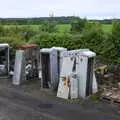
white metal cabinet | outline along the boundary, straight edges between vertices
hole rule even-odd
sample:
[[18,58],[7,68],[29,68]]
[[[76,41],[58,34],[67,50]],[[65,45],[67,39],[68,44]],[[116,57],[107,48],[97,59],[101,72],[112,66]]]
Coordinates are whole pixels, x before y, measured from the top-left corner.
[[[63,60],[62,69],[60,75],[60,80],[57,95],[57,97],[65,98],[66,99],[70,97],[72,98],[76,98],[77,94],[75,91],[78,92],[78,97],[86,98],[84,97],[88,96],[93,93],[93,87],[95,92],[96,90],[97,92],[97,85],[95,77],[93,70],[94,58],[96,55],[95,53],[87,49],[81,49],[79,50],[65,51],[61,53],[61,57]],[[63,77],[66,77],[70,79],[70,86],[66,87],[64,84]],[[69,76],[74,73],[77,75],[77,78],[73,78]],[[76,86],[74,86],[78,84],[78,86]],[[76,87],[77,87],[79,88],[77,89]],[[70,91],[71,90],[73,91]],[[70,95],[72,96],[69,96]]]

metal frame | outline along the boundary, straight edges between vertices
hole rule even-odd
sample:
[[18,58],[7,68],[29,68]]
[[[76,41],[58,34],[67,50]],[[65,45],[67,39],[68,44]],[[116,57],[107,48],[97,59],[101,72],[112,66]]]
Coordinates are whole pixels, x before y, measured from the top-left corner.
[[8,57],[10,57],[9,53],[10,55],[9,44],[5,43],[4,44],[0,44],[0,48],[7,48],[7,71],[6,75],[9,75],[9,71],[10,63],[10,58]]
[[[60,58],[60,56],[61,52],[65,51],[68,49],[61,47],[54,47],[50,48],[44,48],[40,50],[41,62],[43,58],[42,59],[42,54],[46,54],[48,55],[49,53],[49,62],[48,60],[50,67],[49,65],[50,69],[48,71],[48,69],[45,71],[49,72],[50,76],[49,80],[50,78],[49,88],[53,90],[57,90],[59,82],[59,78],[61,67],[61,62],[62,62]],[[46,78],[43,78],[44,77],[43,74],[45,74],[43,71],[44,71],[42,68],[42,77],[41,85],[43,85],[40,87],[44,88],[43,84],[45,83],[42,83],[46,81],[44,80],[42,80]],[[43,65],[43,63],[41,63],[41,68]],[[47,62],[46,64],[48,64]]]

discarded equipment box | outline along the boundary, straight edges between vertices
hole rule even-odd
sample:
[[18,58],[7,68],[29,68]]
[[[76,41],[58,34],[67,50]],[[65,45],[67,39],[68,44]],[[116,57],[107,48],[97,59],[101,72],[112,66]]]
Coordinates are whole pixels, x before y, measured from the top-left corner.
[[10,67],[9,62],[9,45],[7,44],[0,44],[0,76],[5,76],[9,74],[9,65]]
[[[21,46],[17,46],[17,49],[19,50],[16,51],[15,66],[13,80],[13,84],[17,85],[21,85],[20,84],[24,82],[22,81],[29,80],[35,80],[33,79],[38,78],[39,70],[40,59],[40,55],[39,51],[40,49],[38,45],[34,44],[28,44]],[[20,78],[15,79],[15,77],[18,73],[19,75],[18,77]],[[21,75],[21,69],[22,67],[22,71],[23,71]],[[16,82],[14,81],[17,81],[17,84],[15,84]],[[20,65],[18,64],[21,63]],[[21,66],[19,67],[16,66]],[[17,70],[17,74],[16,72]]]
[[67,50],[66,48],[58,47],[53,47],[51,48],[45,48],[40,50],[41,62],[42,74],[41,87],[44,88],[49,88],[53,90],[57,90],[59,81],[59,77],[61,66],[60,53]]
[[76,50],[66,51],[62,52],[60,57],[63,59],[61,72],[60,75],[59,87],[58,88],[57,97],[66,98],[64,99],[73,98],[80,98],[80,97],[84,98],[90,95],[94,92],[94,93],[97,92],[97,85],[94,72],[93,69],[94,63],[94,59],[96,55],[95,53],[87,49],[79,49],[81,50]]

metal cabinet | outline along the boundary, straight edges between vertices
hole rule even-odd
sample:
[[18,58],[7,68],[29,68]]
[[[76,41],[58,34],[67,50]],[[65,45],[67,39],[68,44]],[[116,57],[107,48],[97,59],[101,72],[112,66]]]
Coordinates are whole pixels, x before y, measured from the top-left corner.
[[45,88],[49,88],[53,90],[57,90],[59,81],[59,77],[61,68],[61,62],[62,62],[60,58],[61,51],[62,52],[67,50],[66,48],[58,47],[53,47],[51,48],[44,48],[40,50],[41,65],[42,71],[42,79],[41,84],[42,86],[40,87]]
[[9,62],[9,45],[7,44],[0,44],[0,76],[5,76],[9,74],[9,65],[10,67]]
[[[57,95],[59,97],[66,98],[66,99],[70,97],[71,98],[76,98],[80,97],[84,98],[92,94],[93,92],[93,87],[97,87],[94,85],[97,85],[93,70],[94,60],[96,54],[88,49],[81,49],[77,50],[65,51],[61,53],[61,57],[63,60],[62,65],[62,69],[60,75],[60,80]],[[69,84],[66,87],[66,80],[67,80]],[[65,78],[64,80],[62,79]],[[75,92],[76,90],[76,94]],[[73,76],[75,77],[72,77]]]
[[45,48],[40,50],[41,62],[42,74],[41,87],[44,88],[48,88],[55,89],[57,83],[56,82],[58,78],[56,77],[58,77],[57,66],[57,51],[53,49],[49,48]]

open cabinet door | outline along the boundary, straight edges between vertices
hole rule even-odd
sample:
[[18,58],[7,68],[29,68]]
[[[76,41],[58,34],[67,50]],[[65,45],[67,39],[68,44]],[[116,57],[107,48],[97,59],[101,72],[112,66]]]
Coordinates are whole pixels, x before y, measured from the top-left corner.
[[69,94],[70,90],[69,92],[70,89],[68,84],[70,75],[72,72],[74,61],[75,60],[71,59],[71,57],[63,57],[62,66],[60,75],[60,79],[58,88],[57,97],[64,98],[64,99],[68,99],[69,98]]

